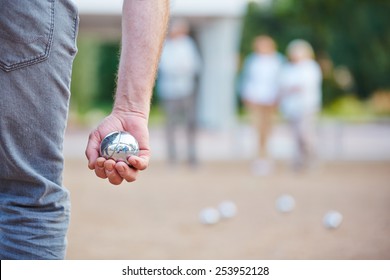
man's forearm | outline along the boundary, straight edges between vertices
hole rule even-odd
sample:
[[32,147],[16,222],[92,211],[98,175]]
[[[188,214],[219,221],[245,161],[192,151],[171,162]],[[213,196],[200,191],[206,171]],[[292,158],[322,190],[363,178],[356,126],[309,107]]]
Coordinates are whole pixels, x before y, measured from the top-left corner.
[[122,20],[122,44],[115,101],[114,106],[114,111],[119,112],[130,112],[139,114],[147,119],[149,114],[150,102],[163,41],[166,34],[167,25],[169,14],[169,0],[124,0]]

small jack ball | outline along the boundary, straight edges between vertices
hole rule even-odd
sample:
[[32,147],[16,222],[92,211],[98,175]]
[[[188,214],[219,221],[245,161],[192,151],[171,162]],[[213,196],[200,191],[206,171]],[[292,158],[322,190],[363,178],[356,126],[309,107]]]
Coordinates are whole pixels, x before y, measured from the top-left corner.
[[122,161],[128,164],[128,158],[133,155],[138,156],[139,152],[139,146],[137,140],[129,133],[125,131],[116,131],[107,135],[102,141],[100,147],[100,155],[107,159],[112,159],[117,162]]

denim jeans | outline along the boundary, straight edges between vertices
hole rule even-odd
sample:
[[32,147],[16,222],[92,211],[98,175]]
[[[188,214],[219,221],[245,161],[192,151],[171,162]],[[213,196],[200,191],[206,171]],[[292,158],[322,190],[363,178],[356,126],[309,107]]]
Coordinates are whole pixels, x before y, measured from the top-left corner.
[[77,51],[76,42],[78,26],[78,10],[70,0],[0,0],[0,259],[64,259],[66,251],[66,236],[69,224],[70,208],[69,192],[62,185],[62,176],[64,161],[62,152],[64,134],[67,122],[72,64]]

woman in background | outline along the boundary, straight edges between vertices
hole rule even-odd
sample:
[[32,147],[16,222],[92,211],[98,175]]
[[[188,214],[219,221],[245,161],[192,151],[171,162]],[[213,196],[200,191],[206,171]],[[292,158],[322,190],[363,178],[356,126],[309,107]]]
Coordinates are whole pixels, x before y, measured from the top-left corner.
[[268,174],[272,171],[273,163],[268,153],[267,148],[268,140],[272,130],[272,125],[278,89],[278,80],[283,61],[282,55],[277,52],[275,42],[271,37],[263,35],[255,38],[253,46],[254,52],[247,57],[244,63],[242,79],[241,98],[246,108],[249,112],[258,137],[258,153],[252,165],[252,170],[255,175],[263,176]]
[[300,39],[291,41],[287,48],[287,54],[289,61],[283,68],[280,81],[280,104],[281,112],[288,122],[292,132],[296,146],[296,154],[293,161],[294,168],[298,170],[306,166],[313,160],[316,153],[316,127],[317,117],[321,107],[321,94],[322,74],[319,65],[314,59],[314,51],[309,43]]

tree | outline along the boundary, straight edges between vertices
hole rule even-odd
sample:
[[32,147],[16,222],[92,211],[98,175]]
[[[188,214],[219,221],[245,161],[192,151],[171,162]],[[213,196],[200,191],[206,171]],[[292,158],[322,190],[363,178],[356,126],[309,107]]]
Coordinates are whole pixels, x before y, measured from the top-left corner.
[[[251,50],[251,42],[256,35],[266,33],[273,37],[283,51],[290,40],[300,38],[310,41],[319,57],[329,57],[335,65],[346,66],[353,75],[355,83],[354,92],[362,99],[370,96],[377,89],[390,89],[390,81],[388,77],[390,68],[390,57],[388,53],[390,46],[390,34],[389,30],[390,22],[390,3],[385,0],[302,0],[298,1],[290,0],[274,0],[271,8],[265,8],[252,2],[248,6],[247,13],[244,19],[244,25],[241,48],[242,57],[246,56]],[[333,80],[328,77],[324,82],[324,97],[325,103],[330,102],[342,93]]]

